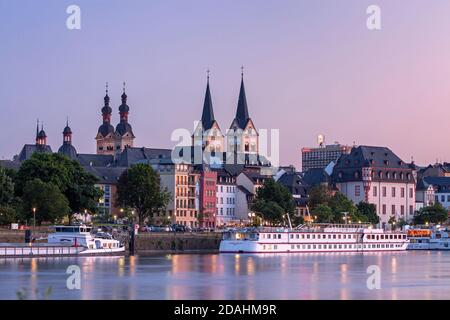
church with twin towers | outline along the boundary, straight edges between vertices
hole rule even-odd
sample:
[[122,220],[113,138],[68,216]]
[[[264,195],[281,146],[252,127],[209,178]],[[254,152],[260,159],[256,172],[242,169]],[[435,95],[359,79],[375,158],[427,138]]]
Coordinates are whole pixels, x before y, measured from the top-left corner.
[[[214,115],[213,101],[211,92],[209,70],[207,78],[206,89],[201,117],[192,135],[192,147],[197,148],[201,148],[203,152],[213,154],[221,154],[225,155],[226,152],[247,156],[247,160],[242,160],[248,162],[248,156],[253,155],[258,156],[259,150],[259,134],[249,113],[244,82],[244,74],[242,69],[240,88],[235,116],[228,129],[224,132]],[[127,97],[124,84],[123,93],[121,97],[122,102],[118,109],[120,117],[119,123],[114,127],[112,124],[112,115],[113,111],[110,105],[110,100],[107,86],[104,101],[104,105],[101,110],[102,118],[102,123],[99,127],[96,137],[97,147],[96,153],[100,155],[111,155],[116,156],[128,147],[134,147],[134,142],[135,136],[131,125],[129,119],[130,108],[127,103]]]

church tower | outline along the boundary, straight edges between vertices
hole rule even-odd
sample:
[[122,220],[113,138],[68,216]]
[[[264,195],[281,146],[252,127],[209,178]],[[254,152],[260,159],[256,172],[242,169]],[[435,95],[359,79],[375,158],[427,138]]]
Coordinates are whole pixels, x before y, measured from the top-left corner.
[[36,131],[36,146],[41,147],[43,147],[47,145],[47,136],[44,130],[43,124],[41,124],[41,128],[39,131],[39,122],[38,120]]
[[201,120],[198,125],[194,132],[193,139],[193,146],[201,146],[205,152],[224,152],[224,137],[221,131],[217,121],[215,120],[212,101],[209,82],[209,71],[208,69],[207,84],[203,107]]
[[127,104],[127,96],[125,90],[125,81],[123,84],[123,93],[121,97],[122,104],[119,107],[120,120],[119,124],[117,124],[115,132],[115,154],[118,154],[126,148],[129,147],[133,147],[135,137],[133,133],[132,127],[128,121],[129,112],[130,108]]
[[77,156],[77,152],[75,148],[72,144],[72,131],[68,124],[68,120],[67,118],[66,126],[63,131],[63,143],[57,152],[64,155],[71,159],[75,159]]
[[233,150],[234,152],[248,154],[258,154],[259,150],[259,135],[253,122],[249,115],[244,84],[243,75],[243,68],[242,66],[241,77],[241,82],[237,108],[235,117],[231,124],[227,134],[227,142],[229,150]]
[[104,105],[101,110],[103,121],[102,125],[100,125],[96,138],[97,144],[97,154],[114,155],[115,137],[114,132],[114,128],[111,124],[112,109],[109,104],[110,104],[110,99],[108,93],[108,82],[106,85],[106,94],[104,98]]

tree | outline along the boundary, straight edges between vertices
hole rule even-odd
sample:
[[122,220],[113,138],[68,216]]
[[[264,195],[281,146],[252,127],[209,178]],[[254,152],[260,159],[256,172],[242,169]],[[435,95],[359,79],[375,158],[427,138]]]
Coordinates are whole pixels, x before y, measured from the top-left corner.
[[346,196],[339,192],[337,192],[328,200],[328,205],[332,211],[333,215],[333,222],[339,223],[346,222],[343,218],[345,217],[343,212],[347,212],[347,219],[350,221],[355,221],[350,219],[355,216],[356,208],[352,201],[347,198]]
[[1,205],[0,206],[0,225],[5,225],[13,223],[18,221],[18,218],[17,213],[15,208],[11,206]]
[[334,219],[334,215],[331,208],[329,206],[322,204],[318,204],[315,208],[311,210],[312,215],[317,218],[314,220],[319,223],[329,223],[333,221]]
[[98,200],[102,195],[102,191],[94,185],[99,181],[96,177],[84,170],[78,162],[70,159],[65,156],[60,154],[34,153],[31,158],[23,162],[17,174],[16,183],[16,194],[21,197],[25,186],[30,180],[39,179],[44,182],[53,184],[64,194],[68,201],[71,210],[68,213],[70,219],[72,214],[86,210],[96,213]]
[[395,230],[397,221],[395,217],[396,216],[391,216],[388,221],[388,225],[389,224],[391,225],[391,229]]
[[375,225],[379,223],[379,217],[376,212],[376,208],[374,204],[372,204],[365,202],[361,202],[356,206],[357,210],[357,211],[360,216],[364,217],[362,221],[366,221],[370,223]]
[[36,220],[39,225],[42,221],[55,222],[62,219],[69,213],[70,209],[69,204],[65,196],[61,192],[57,186],[52,183],[48,183],[44,182],[39,179],[35,179],[27,182],[23,189],[22,201],[23,199],[22,208],[22,214],[25,219],[28,220],[33,218],[33,208],[36,208]]
[[7,174],[5,169],[1,167],[0,168],[0,205],[11,205],[14,201],[15,196],[14,195],[14,184],[12,180]]
[[263,219],[273,223],[280,223],[285,221],[283,216],[287,213],[292,217],[295,209],[295,204],[291,194],[288,189],[273,179],[268,179],[264,181],[264,185],[257,190],[256,197],[251,209],[259,216]]
[[135,209],[138,219],[139,224],[144,224],[147,218],[164,211],[170,199],[170,194],[166,188],[162,188],[160,182],[160,178],[157,172],[152,169],[148,164],[136,164],[123,172],[119,179],[117,190],[117,197],[116,202],[117,206],[123,206]]
[[330,198],[329,192],[327,187],[321,185],[312,187],[308,193],[308,206],[311,208],[309,209],[313,209],[317,206],[322,204],[327,205]]
[[414,217],[414,224],[436,223],[441,223],[445,222],[448,218],[448,213],[446,209],[439,203],[438,202],[433,205],[421,208]]

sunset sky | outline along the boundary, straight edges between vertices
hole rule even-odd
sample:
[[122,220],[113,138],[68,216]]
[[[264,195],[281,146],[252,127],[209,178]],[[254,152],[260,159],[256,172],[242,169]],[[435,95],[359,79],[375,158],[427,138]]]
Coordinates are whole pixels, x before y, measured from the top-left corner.
[[[122,81],[126,81],[131,123],[136,137],[136,146],[171,148],[175,143],[170,141],[171,132],[177,128],[193,129],[193,121],[200,119],[206,82],[206,69],[211,69],[211,90],[216,119],[223,131],[229,127],[235,113],[239,90],[241,65],[245,65],[245,81],[250,115],[257,128],[280,129],[280,163],[300,166],[301,147],[316,145],[316,135],[323,133],[328,143],[358,144],[388,146],[406,162],[413,156],[416,163],[423,165],[440,160],[450,162],[450,0],[370,0],[291,0],[182,0],[178,1],[134,0],[0,0],[0,95],[2,126],[0,138],[0,159],[10,159],[27,143],[34,143],[36,119],[42,119],[52,149],[56,152],[62,142],[62,132],[68,115],[74,135],[74,144],[79,153],[95,153],[95,134],[101,121],[105,82],[109,82],[114,125],[118,120],[118,108],[122,91]],[[381,6],[382,30],[372,32],[366,28],[366,9],[371,3]],[[75,3],[81,7],[81,30],[68,30],[66,7]]]

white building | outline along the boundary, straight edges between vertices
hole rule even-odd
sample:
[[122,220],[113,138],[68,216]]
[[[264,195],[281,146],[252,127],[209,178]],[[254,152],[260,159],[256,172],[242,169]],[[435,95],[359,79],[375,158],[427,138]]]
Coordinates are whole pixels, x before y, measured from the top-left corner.
[[236,209],[237,203],[236,198],[237,190],[235,178],[230,174],[224,170],[218,170],[217,172],[216,195],[217,199],[216,204],[217,208],[216,225],[219,226],[227,225],[231,223],[236,220]]
[[358,146],[353,148],[350,154],[341,156],[338,160],[333,170],[332,180],[341,193],[342,193],[356,204],[360,202],[367,202],[375,205],[380,221],[382,227],[388,226],[389,217],[395,217],[397,220],[402,219],[408,221],[412,219],[416,209],[416,193],[415,186],[416,174],[409,164],[405,163],[388,148],[384,147]]

